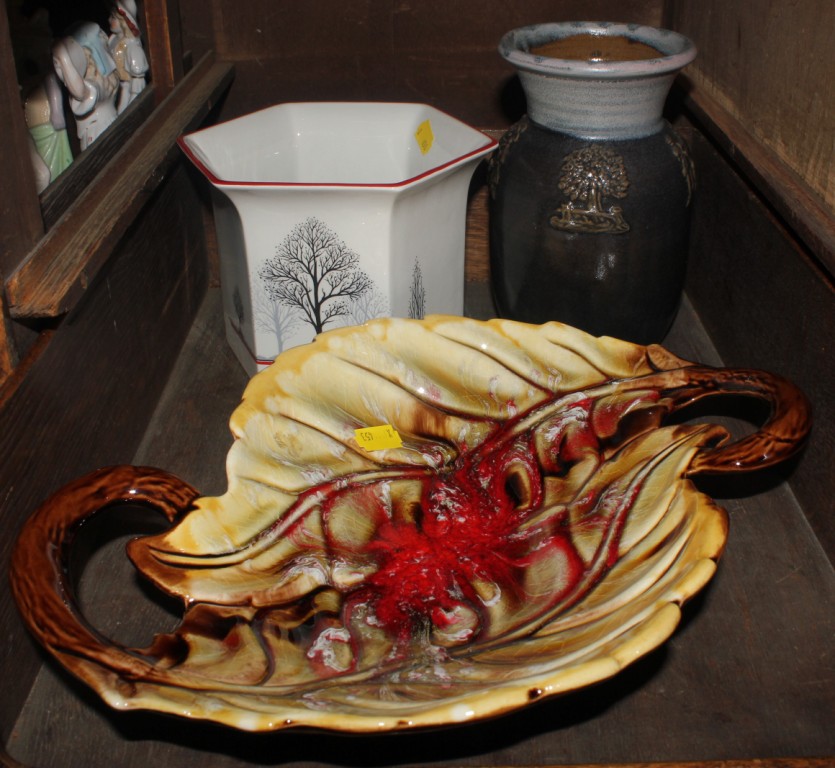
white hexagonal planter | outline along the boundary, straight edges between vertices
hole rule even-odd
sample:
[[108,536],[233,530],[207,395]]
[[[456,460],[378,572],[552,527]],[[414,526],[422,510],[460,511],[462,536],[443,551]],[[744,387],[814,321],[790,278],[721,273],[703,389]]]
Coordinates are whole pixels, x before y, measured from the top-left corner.
[[221,278],[228,341],[250,375],[269,364],[281,350],[309,341],[321,330],[362,323],[379,316],[422,317],[429,313],[463,314],[465,228],[467,193],[475,165],[496,146],[492,138],[427,105],[402,103],[311,102],[282,104],[181,137],[179,146],[218,191],[212,197],[221,259]]

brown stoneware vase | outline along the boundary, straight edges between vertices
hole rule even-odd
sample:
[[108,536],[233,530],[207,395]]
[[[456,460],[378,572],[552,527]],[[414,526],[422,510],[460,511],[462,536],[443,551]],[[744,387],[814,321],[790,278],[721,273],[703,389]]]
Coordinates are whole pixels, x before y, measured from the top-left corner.
[[611,23],[569,22],[536,25],[513,30],[501,38],[500,54],[516,67],[527,99],[527,114],[507,132],[491,162],[491,264],[493,293],[500,316],[531,322],[562,321],[597,335],[609,335],[641,343],[660,342],[675,317],[683,286],[694,175],[687,147],[661,114],[676,73],[694,59],[696,51],[690,40],[674,32],[643,26]]

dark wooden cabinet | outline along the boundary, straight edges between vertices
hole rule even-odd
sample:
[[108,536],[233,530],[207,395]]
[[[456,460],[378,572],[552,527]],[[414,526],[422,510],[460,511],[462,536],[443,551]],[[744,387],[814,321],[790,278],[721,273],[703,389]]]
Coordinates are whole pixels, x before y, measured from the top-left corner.
[[[0,651],[2,763],[38,766],[159,765],[622,765],[800,768],[835,764],[833,657],[835,653],[835,363],[833,140],[835,94],[824,64],[832,59],[822,31],[835,23],[829,0],[799,4],[669,0],[526,0],[518,3],[247,0],[144,0],[153,84],[131,123],[77,173],[72,191],[38,197],[27,164],[4,13],[0,22],[1,126],[0,171],[14,183],[0,184],[0,273],[4,281],[0,366],[0,568]],[[676,87],[669,114],[690,145],[698,172],[686,300],[666,344],[679,355],[711,364],[766,368],[796,381],[812,399],[816,426],[803,456],[777,471],[703,486],[731,512],[729,545],[713,583],[684,611],[684,621],[670,642],[608,682],[481,725],[388,738],[350,738],[294,732],[254,735],[155,716],[115,713],[41,655],[20,622],[4,576],[16,533],[39,501],[66,481],[102,465],[121,463],[156,464],[176,473],[208,495],[225,489],[224,457],[232,441],[226,423],[247,381],[223,339],[208,191],[179,155],[175,136],[202,121],[232,118],[279,101],[351,99],[425,101],[498,136],[525,110],[518,83],[494,49],[501,34],[512,27],[544,20],[610,18],[671,27],[693,37],[701,54]],[[119,567],[122,552],[111,546],[91,561],[89,600],[107,632],[143,631],[156,612],[142,606],[144,594]],[[467,312],[478,317],[491,316],[485,173],[477,172],[471,189],[467,244]]]

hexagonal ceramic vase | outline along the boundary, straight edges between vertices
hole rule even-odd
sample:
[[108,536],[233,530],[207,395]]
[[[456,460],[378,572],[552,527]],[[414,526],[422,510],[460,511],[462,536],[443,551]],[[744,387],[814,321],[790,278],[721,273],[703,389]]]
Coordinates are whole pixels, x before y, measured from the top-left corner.
[[249,374],[267,366],[282,350],[310,341],[319,331],[362,323],[379,316],[422,317],[429,313],[463,314],[465,224],[467,193],[475,165],[496,146],[490,137],[427,105],[400,103],[309,102],[279,105],[181,137],[179,144],[188,157],[214,186],[213,202],[221,262],[221,277],[227,340]]

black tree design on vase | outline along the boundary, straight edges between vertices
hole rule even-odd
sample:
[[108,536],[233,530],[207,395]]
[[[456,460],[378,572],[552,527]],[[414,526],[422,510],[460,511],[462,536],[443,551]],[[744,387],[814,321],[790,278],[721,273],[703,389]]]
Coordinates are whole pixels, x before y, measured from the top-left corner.
[[311,325],[316,333],[322,332],[326,325],[339,318],[350,318],[352,304],[373,288],[373,280],[359,267],[359,256],[320,220],[312,216],[296,226],[277,248],[275,255],[264,263],[259,272],[271,299],[297,311],[303,320]]

